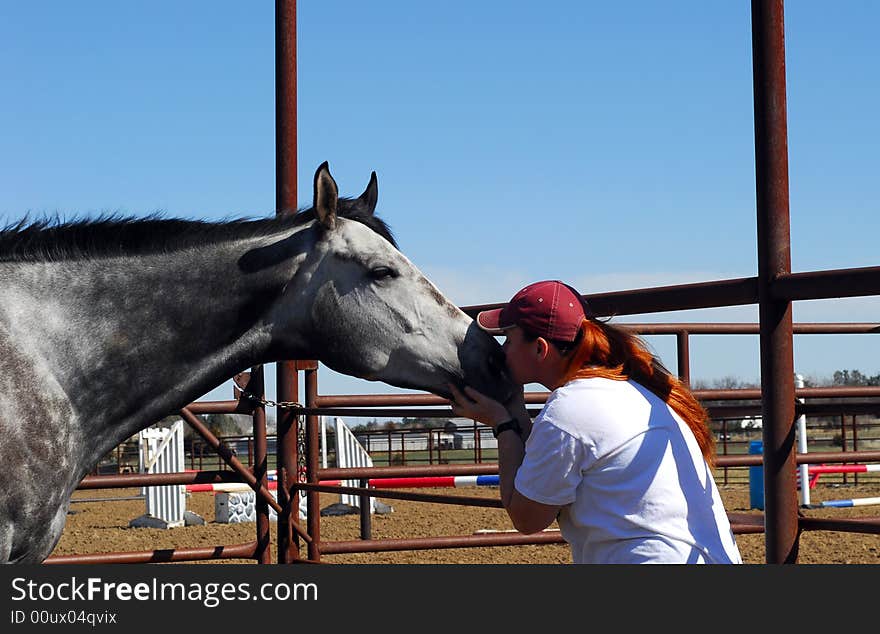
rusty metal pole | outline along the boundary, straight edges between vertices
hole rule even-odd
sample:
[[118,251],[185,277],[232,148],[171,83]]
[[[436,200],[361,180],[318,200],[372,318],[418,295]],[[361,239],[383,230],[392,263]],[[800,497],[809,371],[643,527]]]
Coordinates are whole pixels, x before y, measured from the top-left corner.
[[[257,404],[254,408],[252,416],[253,422],[254,446],[254,476],[263,488],[267,488],[267,448],[265,407],[261,404]],[[255,496],[256,532],[257,544],[255,556],[258,564],[271,564],[269,506],[267,501],[260,496]],[[258,366],[252,369],[251,376],[247,386],[249,392],[264,399],[264,379],[262,366]]]
[[[277,521],[278,548],[277,559],[279,564],[291,563],[299,559],[299,544],[291,525],[291,519],[296,520],[299,506],[299,496],[297,491],[291,491],[291,487],[297,482],[298,472],[298,417],[293,409],[279,407],[276,411],[276,455],[277,499],[283,510]],[[292,361],[276,362],[276,389],[279,402],[298,402],[299,390],[296,367],[296,363]]]
[[796,491],[795,423],[795,403],[791,301],[774,299],[771,290],[776,279],[791,274],[784,29],[783,0],[752,0],[752,32],[758,257],[758,288],[763,424],[763,447],[765,502],[765,543],[767,563],[796,563],[798,542],[798,503]]
[[[857,422],[857,415],[853,413],[852,418],[852,446],[853,452],[858,452],[858,445]],[[858,485],[859,479],[858,473],[854,473],[854,484]]]
[[[365,494],[361,494],[359,498],[360,537],[360,539],[365,540],[372,539],[371,526],[372,498]],[[369,481],[366,477],[359,480],[359,486],[365,489],[369,488]]]
[[690,385],[689,352],[689,331],[683,330],[676,333],[677,347],[677,358],[678,376],[682,383],[688,386]]
[[[276,166],[276,215],[295,213],[297,206],[297,120],[296,97],[297,78],[296,73],[296,0],[276,0],[275,7]],[[278,500],[284,511],[278,518],[278,563],[290,563],[300,558],[298,541],[291,529],[291,517],[298,520],[299,492],[290,493],[290,487],[297,482],[298,450],[298,418],[292,409],[279,407],[276,413],[277,444],[276,448],[278,485],[277,490]],[[298,375],[294,361],[276,363],[276,389],[278,402],[298,402]]]
[[275,113],[276,125],[276,213],[281,214],[294,213],[297,207],[297,73],[296,50],[296,0],[275,0],[275,67],[276,109]]
[[[846,418],[845,414],[841,414],[841,452],[847,452],[846,429]],[[843,474],[843,483],[846,484],[848,483],[847,473],[845,471]]]
[[[307,441],[306,454],[306,479],[309,484],[318,484],[318,456],[319,452],[318,435],[319,417],[312,414],[306,417],[306,437]],[[308,547],[308,558],[313,561],[320,561],[320,506],[319,493],[311,491],[307,494],[307,530],[313,541]],[[316,362],[304,372],[305,402],[306,407],[315,407],[318,396],[318,366]]]

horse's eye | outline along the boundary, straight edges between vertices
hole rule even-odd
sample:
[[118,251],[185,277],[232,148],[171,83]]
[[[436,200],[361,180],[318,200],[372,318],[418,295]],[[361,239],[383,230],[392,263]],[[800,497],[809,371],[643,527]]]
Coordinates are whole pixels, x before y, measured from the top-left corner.
[[392,278],[397,277],[397,272],[393,269],[389,267],[379,266],[381,267],[376,267],[370,270],[370,277],[376,280],[382,280],[388,278]]

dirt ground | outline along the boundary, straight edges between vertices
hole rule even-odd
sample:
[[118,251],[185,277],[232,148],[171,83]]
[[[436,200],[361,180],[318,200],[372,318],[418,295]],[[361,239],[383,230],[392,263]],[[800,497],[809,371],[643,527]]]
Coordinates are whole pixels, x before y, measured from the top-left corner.
[[[255,524],[223,524],[214,521],[213,493],[192,493],[187,500],[187,508],[205,519],[205,525],[169,529],[129,528],[129,521],[145,513],[144,500],[93,502],[76,502],[72,504],[66,527],[53,555],[200,547],[249,542],[255,539]],[[393,513],[372,516],[372,535],[374,539],[468,535],[480,530],[511,530],[511,523],[502,509],[431,504],[389,499],[382,500],[393,507]],[[479,548],[459,548],[425,551],[325,555],[322,559],[325,563],[346,564],[428,563],[433,564],[542,564],[571,563],[570,552],[565,544]],[[809,531],[801,535],[799,564],[880,564],[880,535]],[[357,515],[321,517],[321,541],[352,540],[359,538],[359,519]],[[811,501],[880,496],[880,485],[819,486],[811,491]],[[840,518],[880,516],[878,505],[849,508],[801,509],[805,516]],[[728,512],[757,512],[750,509],[748,485],[737,484],[720,487]],[[736,536],[745,564],[765,563],[764,534]],[[76,492],[74,499],[137,495],[137,489]],[[455,490],[454,495],[495,498],[499,494],[494,486]],[[339,501],[337,495],[321,495],[321,509]],[[205,563],[255,563],[251,560],[215,561]],[[270,530],[274,542],[276,533],[274,522]],[[446,490],[433,490],[441,494],[453,494]],[[424,494],[431,489],[419,489]]]

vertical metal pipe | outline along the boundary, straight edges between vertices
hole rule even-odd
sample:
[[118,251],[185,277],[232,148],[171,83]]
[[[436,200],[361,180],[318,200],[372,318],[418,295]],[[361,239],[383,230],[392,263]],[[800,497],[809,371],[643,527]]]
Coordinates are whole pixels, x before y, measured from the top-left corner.
[[[254,476],[263,488],[267,488],[267,448],[265,407],[261,404],[256,404],[252,415],[254,441]],[[256,496],[255,504],[257,545],[255,553],[255,557],[260,564],[271,564],[269,507],[267,502],[260,496]],[[247,391],[264,399],[265,392],[263,370],[262,366],[257,366],[252,369]]]
[[[360,535],[360,539],[365,540],[372,539],[371,528],[371,520],[372,498],[365,494],[359,497]],[[361,488],[368,488],[369,484],[368,479],[363,478],[358,481]]]
[[[723,418],[722,423],[722,432],[724,438],[728,435],[728,420]],[[723,484],[726,485],[728,484],[728,468],[726,465],[723,470]],[[726,439],[723,450],[723,455],[727,455],[728,451],[726,441]]]
[[[319,482],[317,474],[319,451],[318,442],[319,428],[319,416],[309,414],[306,418],[306,478],[308,483],[315,484]],[[307,530],[313,541],[308,547],[308,558],[313,561],[320,561],[320,512],[319,493],[310,490],[307,495]],[[315,407],[318,395],[318,371],[316,363],[304,371],[305,407]],[[339,460],[338,454],[335,460]]]
[[477,427],[477,421],[473,421],[473,428],[474,446],[475,458],[474,462],[478,464],[482,462],[481,448],[480,441],[480,436],[479,431]]
[[297,207],[297,108],[296,17],[296,0],[275,0],[275,34],[276,142],[276,213],[282,214],[295,212]]
[[[855,452],[859,451],[858,446],[857,423],[857,415],[853,413],[852,418],[852,450]],[[854,483],[858,485],[859,478],[858,473],[854,473]]]
[[676,333],[677,347],[677,355],[678,375],[681,382],[688,386],[690,385],[689,364],[689,333],[685,329]]
[[[275,0],[275,40],[276,210],[277,215],[293,214],[297,208],[297,123],[296,0]],[[292,409],[279,408],[276,413],[277,444],[276,449],[278,482],[277,493],[283,512],[278,518],[278,563],[288,563],[298,559],[298,541],[291,530],[290,517],[298,518],[299,492],[289,493],[298,476],[298,432],[297,417]],[[276,393],[278,402],[298,401],[298,374],[292,361],[276,363]]]
[[774,300],[770,291],[776,278],[790,274],[790,237],[783,0],[752,0],[752,35],[758,253],[758,278],[763,426],[763,447],[765,502],[765,542],[767,563],[796,563],[798,542],[795,445],[795,402],[791,302]]
[[[277,521],[277,560],[279,564],[291,563],[299,559],[299,541],[292,528],[291,521],[299,520],[299,491],[291,488],[298,482],[299,453],[298,448],[298,417],[294,409],[278,407],[276,411],[276,453],[277,499],[282,509]],[[276,388],[279,402],[299,402],[298,374],[295,362],[284,361],[277,363]]]
[[[841,451],[845,453],[847,451],[846,428],[846,416],[842,413],[840,417],[841,427]],[[843,483],[847,484],[848,482],[847,472],[843,472]]]

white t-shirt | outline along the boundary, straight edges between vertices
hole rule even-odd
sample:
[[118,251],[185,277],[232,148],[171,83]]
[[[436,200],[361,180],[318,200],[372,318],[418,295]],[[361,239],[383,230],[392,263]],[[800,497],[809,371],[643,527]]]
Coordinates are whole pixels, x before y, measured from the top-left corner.
[[515,477],[515,488],[524,496],[543,504],[563,506],[558,521],[564,538],[571,546],[574,563],[743,563],[711,471],[703,457],[693,433],[665,402],[637,382],[598,378],[576,379],[552,392],[535,421],[525,447],[525,457]]

